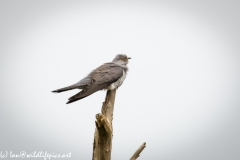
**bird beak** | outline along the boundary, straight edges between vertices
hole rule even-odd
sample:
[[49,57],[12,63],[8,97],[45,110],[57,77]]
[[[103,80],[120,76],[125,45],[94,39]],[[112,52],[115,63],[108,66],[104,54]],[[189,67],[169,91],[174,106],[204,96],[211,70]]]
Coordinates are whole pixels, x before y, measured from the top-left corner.
[[133,59],[130,57],[128,57],[128,59]]

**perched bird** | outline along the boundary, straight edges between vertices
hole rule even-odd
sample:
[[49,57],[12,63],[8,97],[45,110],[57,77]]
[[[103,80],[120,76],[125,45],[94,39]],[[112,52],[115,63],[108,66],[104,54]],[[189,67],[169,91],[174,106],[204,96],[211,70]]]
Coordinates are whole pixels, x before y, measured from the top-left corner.
[[123,54],[118,54],[113,60],[112,62],[106,63],[105,63],[94,70],[90,73],[84,78],[75,84],[62,88],[52,91],[53,92],[58,93],[74,89],[82,89],[80,92],[73,96],[69,98],[67,104],[71,103],[84,98],[100,90],[106,89],[107,90],[111,90],[116,89],[121,86],[126,77],[126,76],[128,69],[127,65],[130,58]]

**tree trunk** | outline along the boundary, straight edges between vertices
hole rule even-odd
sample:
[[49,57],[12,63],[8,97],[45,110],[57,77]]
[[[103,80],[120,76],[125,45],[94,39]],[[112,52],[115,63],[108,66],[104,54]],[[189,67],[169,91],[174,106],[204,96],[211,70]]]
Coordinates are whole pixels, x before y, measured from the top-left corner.
[[101,113],[100,115],[100,113],[96,115],[96,122],[95,120],[96,127],[94,137],[93,149],[93,153],[92,160],[109,160],[111,159],[112,141],[113,128],[112,127],[113,114],[115,98],[116,93],[116,89],[112,90],[108,90],[106,94],[105,102],[103,102]]

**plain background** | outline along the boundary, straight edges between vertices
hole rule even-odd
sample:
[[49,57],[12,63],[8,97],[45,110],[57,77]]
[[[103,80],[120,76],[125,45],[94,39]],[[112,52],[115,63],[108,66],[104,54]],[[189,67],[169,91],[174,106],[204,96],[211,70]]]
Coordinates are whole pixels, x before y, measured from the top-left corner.
[[240,160],[240,120],[239,115],[240,97],[240,53],[239,40],[240,34],[240,18],[239,1],[227,0],[213,1],[215,0],[177,1],[172,0],[164,1],[63,1],[25,1],[1,0],[0,5],[0,71],[1,75],[0,106],[0,151],[12,151],[16,154],[23,150],[29,153],[36,151],[45,151],[49,153],[66,154],[71,152],[73,160],[84,160],[91,159],[95,116],[99,112],[105,96],[105,91],[100,91],[80,101],[66,105],[67,99],[78,91],[77,90],[56,94],[51,93],[52,90],[70,85],[78,81],[101,64],[112,60],[116,54],[122,53],[132,57],[129,63],[130,70],[124,83],[118,90],[116,96],[113,125],[114,129],[112,159],[117,160],[129,159],[134,152],[144,141],[148,144],[141,154],[139,160]]

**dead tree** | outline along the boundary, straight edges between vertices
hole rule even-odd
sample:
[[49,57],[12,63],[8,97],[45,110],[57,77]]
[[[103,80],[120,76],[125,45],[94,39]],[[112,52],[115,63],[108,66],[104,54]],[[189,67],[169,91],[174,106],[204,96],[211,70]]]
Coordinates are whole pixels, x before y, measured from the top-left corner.
[[93,160],[109,160],[111,159],[112,139],[112,124],[113,114],[114,104],[115,100],[116,90],[108,90],[106,95],[105,102],[103,102],[101,113],[100,115],[100,113],[96,115],[96,122],[95,120],[96,127],[94,136],[93,153]]
[[[101,114],[100,113],[96,115],[96,122],[95,120],[96,127],[94,135],[93,151],[92,160],[111,160],[112,143],[113,131],[112,125],[113,115],[114,106],[116,91],[116,89],[112,90],[109,90],[107,91],[105,100],[103,103],[102,107]],[[137,150],[132,157],[131,160],[135,160],[139,155],[144,148],[146,143],[144,143],[144,147],[142,148],[140,152]]]

